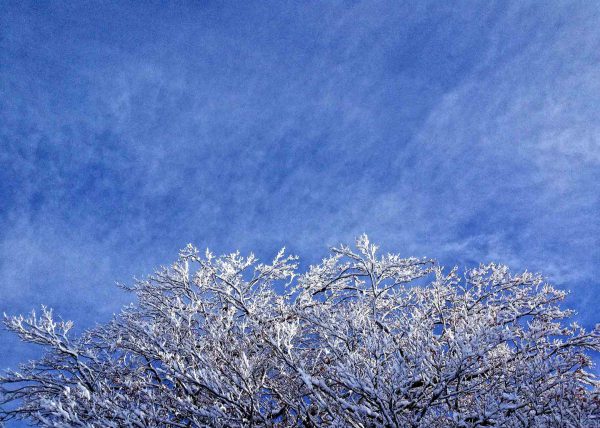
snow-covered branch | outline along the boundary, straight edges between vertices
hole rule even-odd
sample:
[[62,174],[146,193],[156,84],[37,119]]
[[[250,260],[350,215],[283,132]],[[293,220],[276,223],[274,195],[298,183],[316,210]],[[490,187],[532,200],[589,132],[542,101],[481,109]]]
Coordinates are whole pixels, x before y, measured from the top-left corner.
[[302,274],[298,272],[297,258],[280,251],[271,263],[260,264],[254,255],[244,257],[237,252],[219,258],[189,246],[180,252],[178,261],[127,288],[138,298],[111,321],[74,338],[68,333],[73,324],[55,319],[51,311],[43,307],[41,315],[5,316],[5,326],[25,341],[45,346],[46,356],[0,376],[0,421],[22,419],[41,426],[68,427],[221,427],[244,426],[271,427],[297,426],[376,427],[600,427],[600,387],[592,371],[591,353],[600,351],[600,330],[587,331],[568,320],[572,312],[560,306],[566,294],[544,282],[543,277],[526,272],[516,275],[500,264],[482,265],[459,276],[457,268],[447,272],[428,259],[404,258],[394,254],[379,255],[378,248],[361,235],[354,249],[343,245],[332,249],[331,255]]

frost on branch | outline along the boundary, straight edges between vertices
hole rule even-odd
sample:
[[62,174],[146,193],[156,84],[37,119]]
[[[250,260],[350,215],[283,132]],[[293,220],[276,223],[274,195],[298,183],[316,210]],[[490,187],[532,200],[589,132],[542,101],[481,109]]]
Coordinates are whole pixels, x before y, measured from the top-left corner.
[[565,295],[531,273],[512,275],[506,267],[490,263],[459,275],[457,269],[445,272],[429,260],[377,254],[377,248],[361,235],[354,248],[338,246],[320,263],[301,274],[297,272],[297,258],[280,251],[272,262],[262,265],[252,254],[244,258],[239,252],[217,257],[208,251],[202,256],[192,245],[184,249],[176,262],[128,288],[138,299],[110,322],[75,338],[68,335],[72,323],[57,321],[46,307],[39,315],[5,317],[5,326],[25,341],[45,346],[46,356],[0,376],[0,421],[23,419],[40,426],[65,427],[283,427],[287,426],[378,427],[600,427],[600,387],[592,371],[591,353],[600,350],[600,330],[589,332],[568,321],[573,312],[559,307]]

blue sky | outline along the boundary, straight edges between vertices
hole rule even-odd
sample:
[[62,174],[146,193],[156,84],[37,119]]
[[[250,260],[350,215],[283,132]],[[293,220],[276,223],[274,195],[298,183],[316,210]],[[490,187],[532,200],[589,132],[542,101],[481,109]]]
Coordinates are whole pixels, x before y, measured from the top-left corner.
[[[350,241],[364,231],[385,249],[409,256],[432,256],[447,265],[494,261],[545,273],[555,285],[574,291],[568,300],[588,328],[599,320],[600,286],[600,2],[592,2],[296,2],[89,3],[77,2],[5,2],[0,13],[0,312],[21,313],[45,303],[84,328],[107,319],[131,298],[113,285],[149,273],[156,265],[169,263],[188,242],[219,253],[239,249],[270,258],[283,244],[310,263],[320,260],[330,245]],[[36,354],[3,331],[0,335],[0,367],[7,367]]]

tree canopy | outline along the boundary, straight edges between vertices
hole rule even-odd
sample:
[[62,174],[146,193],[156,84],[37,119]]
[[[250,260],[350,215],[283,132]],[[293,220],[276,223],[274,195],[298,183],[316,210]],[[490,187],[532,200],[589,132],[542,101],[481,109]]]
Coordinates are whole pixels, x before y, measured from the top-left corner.
[[41,426],[64,427],[454,427],[600,427],[600,386],[592,370],[591,353],[600,350],[600,328],[590,332],[569,320],[573,312],[560,306],[566,293],[546,283],[541,275],[526,272],[513,275],[505,265],[489,264],[460,272],[457,268],[445,270],[429,259],[403,258],[396,254],[380,254],[366,236],[360,236],[354,248],[343,245],[334,248],[322,262],[300,273],[297,258],[280,251],[271,263],[260,263],[253,255],[243,256],[238,252],[218,257],[190,246],[181,251],[176,262],[127,287],[138,298],[107,323],[72,338],[72,322],[57,320],[47,307],[28,316],[5,316],[5,326],[26,341],[44,346],[45,356],[0,376],[0,421],[22,419]]

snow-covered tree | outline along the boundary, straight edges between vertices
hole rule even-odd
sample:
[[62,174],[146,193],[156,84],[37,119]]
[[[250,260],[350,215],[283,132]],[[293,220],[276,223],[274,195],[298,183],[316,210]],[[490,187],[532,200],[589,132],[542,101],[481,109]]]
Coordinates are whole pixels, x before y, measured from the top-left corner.
[[338,246],[319,264],[299,275],[296,258],[281,251],[270,264],[260,264],[253,255],[244,257],[237,253],[217,257],[188,246],[173,265],[127,288],[137,296],[137,302],[124,308],[114,319],[75,338],[68,333],[73,323],[57,321],[46,307],[38,315],[5,317],[5,326],[26,341],[46,347],[45,357],[0,376],[0,420],[22,419],[41,426],[68,427],[305,427],[583,427],[600,426],[600,385],[591,371],[591,353],[600,350],[600,328],[590,332],[567,320],[573,313],[558,306],[566,295],[533,273],[511,274],[507,267],[489,263],[459,275],[457,269],[445,271],[430,260],[403,257],[393,254],[380,255],[364,235],[357,240],[356,247]]

